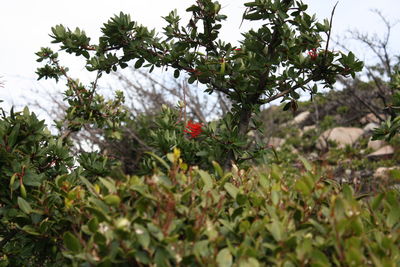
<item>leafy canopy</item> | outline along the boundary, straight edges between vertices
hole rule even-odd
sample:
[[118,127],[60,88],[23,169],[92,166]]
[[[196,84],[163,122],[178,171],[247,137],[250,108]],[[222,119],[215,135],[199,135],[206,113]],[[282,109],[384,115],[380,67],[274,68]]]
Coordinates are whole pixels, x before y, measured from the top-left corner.
[[[241,153],[247,145],[246,135],[252,126],[253,114],[258,112],[262,105],[280,99],[287,102],[285,109],[296,110],[301,91],[307,92],[314,96],[318,91],[317,83],[329,88],[335,83],[337,75],[347,76],[361,70],[363,65],[351,52],[345,54],[341,52],[329,50],[329,38],[332,25],[327,19],[322,23],[316,21],[316,17],[306,13],[307,5],[301,1],[285,0],[279,1],[259,0],[246,3],[242,21],[257,22],[257,28],[245,32],[237,47],[218,38],[223,22],[227,17],[221,13],[221,6],[217,1],[199,0],[186,10],[192,15],[190,21],[182,26],[181,19],[174,10],[164,18],[167,23],[161,35],[131,20],[130,16],[121,12],[104,24],[101,30],[103,34],[95,45],[86,33],[78,28],[74,31],[59,25],[52,28],[52,43],[60,43],[60,50],[86,59],[86,70],[98,72],[97,78],[103,74],[125,67],[132,62],[136,68],[148,67],[150,72],[155,68],[173,69],[175,79],[183,73],[188,77],[189,83],[198,82],[205,85],[207,93],[220,92],[233,101],[233,107],[230,114],[232,130],[229,142],[236,144],[226,151],[228,164],[231,160],[240,161]],[[48,63],[37,71],[39,78],[53,78],[57,79],[66,75],[69,89],[65,93],[71,107],[68,111],[69,129],[77,130],[86,123],[96,124],[101,127],[107,120],[111,132],[116,132],[119,124],[124,120],[124,112],[109,108],[121,104],[121,95],[117,93],[117,99],[106,104],[96,92],[97,79],[88,88],[68,76],[68,69],[60,65],[57,54],[47,47],[37,53],[40,62],[44,60]]]

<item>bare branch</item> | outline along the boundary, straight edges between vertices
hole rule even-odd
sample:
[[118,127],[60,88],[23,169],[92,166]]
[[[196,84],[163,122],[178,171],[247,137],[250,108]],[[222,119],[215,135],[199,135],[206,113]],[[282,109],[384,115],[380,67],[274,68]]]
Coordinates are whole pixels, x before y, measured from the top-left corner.
[[313,80],[313,78],[315,77],[311,76],[302,83],[300,84],[298,84],[277,94],[270,97],[269,98],[260,100],[260,101],[262,104],[266,104],[271,102],[284,96],[289,94],[289,93],[294,91],[297,89],[302,87],[308,83]]
[[325,46],[324,60],[324,64],[325,62],[327,57],[328,47],[329,49],[329,44],[331,36],[332,27],[333,23],[333,19],[335,11],[335,10],[339,2],[337,1],[332,10],[330,20],[330,25],[327,37],[326,48]]
[[349,32],[354,40],[358,41],[366,45],[375,55],[379,60],[381,65],[385,67],[386,74],[389,78],[391,76],[393,71],[389,49],[389,44],[390,40],[391,32],[393,28],[399,22],[392,22],[388,21],[384,15],[380,11],[375,9],[371,11],[379,16],[384,25],[386,29],[382,38],[381,38],[376,34],[372,35],[372,36],[366,33],[361,33],[356,30],[350,30]]

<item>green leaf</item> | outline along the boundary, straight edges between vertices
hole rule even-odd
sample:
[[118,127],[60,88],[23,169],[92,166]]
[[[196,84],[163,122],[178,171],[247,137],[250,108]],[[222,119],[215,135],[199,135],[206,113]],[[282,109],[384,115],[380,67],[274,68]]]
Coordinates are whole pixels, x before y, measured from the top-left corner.
[[299,158],[302,162],[307,171],[311,172],[312,171],[312,167],[308,160],[302,156],[300,155],[299,154]]
[[233,258],[228,248],[223,248],[218,254],[216,260],[219,267],[228,267],[232,266]]
[[191,84],[192,84],[196,81],[197,77],[193,75],[194,76],[192,76],[188,79],[188,83]]
[[209,246],[209,241],[207,240],[203,240],[196,242],[193,247],[194,254],[199,257],[207,257],[209,252],[209,249],[208,244]]
[[395,224],[399,222],[400,216],[400,210],[398,206],[391,206],[390,209],[391,209],[386,220],[387,225],[392,228]]
[[283,108],[283,111],[287,111],[288,110],[291,108],[291,102],[289,102],[285,104]]
[[197,12],[201,11],[201,8],[199,6],[193,5],[185,10],[188,12]]
[[[109,216],[100,208],[88,207],[86,209],[94,215],[99,221],[100,222],[104,221],[108,221],[110,220]],[[103,204],[104,206],[104,203]]]
[[258,13],[254,13],[248,14],[243,16],[244,19],[249,20],[259,20],[263,18],[265,16],[261,13],[256,12]]
[[146,264],[144,265],[148,265],[152,262],[151,261],[148,255],[145,251],[138,251],[134,253],[134,255],[135,259],[136,259],[141,263]]
[[384,197],[384,193],[381,193],[373,198],[371,206],[374,211],[378,209],[380,205],[381,204]]
[[152,223],[147,223],[146,225],[148,230],[151,235],[155,237],[160,241],[164,240],[164,235],[161,229],[157,226]]
[[24,184],[20,184],[19,189],[21,193],[21,196],[24,198],[26,198],[26,189]]
[[212,160],[212,164],[214,168],[214,169],[218,175],[218,176],[222,178],[224,174],[224,173],[221,167],[218,163],[219,162],[213,161]]
[[174,78],[177,78],[175,79],[179,78],[180,74],[180,72],[177,68],[174,72]]
[[24,212],[24,213],[29,214],[32,212],[32,209],[30,205],[27,201],[20,197],[19,196],[17,200],[19,208]]
[[239,265],[239,267],[259,267],[260,265],[260,263],[256,260],[258,259],[253,258],[249,258],[245,260],[240,262]]
[[36,229],[29,225],[26,225],[23,227],[22,228],[23,231],[32,235],[36,235],[37,236],[41,234],[37,232]]
[[224,184],[224,189],[230,194],[232,198],[236,199],[237,193],[238,195],[239,189],[237,187],[232,184],[227,182],[227,183]]
[[276,181],[280,181],[282,178],[282,173],[281,169],[278,165],[274,164],[273,163],[270,174],[272,179]]
[[68,176],[65,174],[61,175],[58,175],[55,180],[55,183],[59,189],[60,188],[62,187],[64,182],[67,180]]
[[134,66],[136,69],[140,68],[143,64],[144,63],[144,59],[141,58],[137,60]]
[[208,151],[202,150],[204,151],[200,151],[196,153],[196,156],[204,157],[208,155],[210,153]]
[[219,182],[220,187],[224,186],[227,181],[232,177],[232,173],[231,172],[227,172],[229,173],[224,174],[223,178],[222,176]]
[[13,147],[16,143],[18,136],[20,128],[20,124],[18,122],[13,128],[8,138],[8,145],[11,147]]
[[266,226],[268,230],[272,235],[274,239],[278,242],[280,242],[283,238],[284,230],[282,225],[280,221],[276,220],[274,220],[274,221]]
[[23,110],[23,116],[27,118],[30,116],[30,112],[28,107],[26,105]]
[[109,205],[114,206],[118,206],[120,204],[121,200],[119,196],[117,195],[106,195],[108,196],[104,197],[104,201]]
[[11,177],[10,179],[9,186],[12,191],[12,189],[14,184],[17,177],[17,173],[14,173]]
[[99,222],[97,218],[98,217],[93,217],[90,221],[89,219],[88,226],[89,230],[94,233],[97,232],[97,231],[99,227]]
[[169,170],[169,166],[166,161],[161,158],[157,155],[151,152],[144,152],[147,154],[151,156],[161,163],[167,170]]
[[40,186],[42,183],[43,178],[44,180],[44,175],[42,174],[36,174],[33,170],[29,169],[27,169],[24,177],[23,178],[23,183],[28,186]]
[[147,229],[141,225],[137,224],[134,224],[135,233],[136,233],[139,242],[145,249],[149,249],[148,248],[150,244],[150,237],[149,233]]
[[213,187],[213,180],[209,173],[206,172],[202,170],[199,170],[198,173],[199,173],[202,180],[204,184],[203,190],[208,191],[212,189]]
[[224,60],[223,62],[219,64],[221,65],[220,71],[220,75],[224,75],[225,73],[226,66],[226,62]]
[[168,251],[164,248],[162,247],[158,247],[155,253],[154,260],[156,264],[157,267],[166,267],[170,266],[168,263],[169,255]]
[[331,266],[331,265],[328,259],[325,254],[323,254],[320,250],[316,249],[314,249],[311,253],[312,262],[312,266]]
[[66,232],[63,236],[64,244],[66,248],[76,253],[80,252],[82,248],[82,247],[79,241],[72,233],[68,232]]
[[312,188],[310,188],[308,184],[307,184],[303,178],[301,178],[297,180],[295,184],[295,189],[301,193],[302,194],[306,196],[311,194]]

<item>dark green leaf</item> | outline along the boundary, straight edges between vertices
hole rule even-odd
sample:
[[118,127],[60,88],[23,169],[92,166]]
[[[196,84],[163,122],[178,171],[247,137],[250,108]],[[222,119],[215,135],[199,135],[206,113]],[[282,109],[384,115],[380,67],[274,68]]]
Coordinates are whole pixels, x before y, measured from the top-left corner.
[[19,208],[25,213],[28,214],[30,214],[32,211],[31,205],[24,199],[20,197],[19,196],[17,200]]
[[82,248],[82,247],[78,239],[72,233],[68,232],[65,232],[63,236],[64,244],[66,248],[76,253],[80,252]]

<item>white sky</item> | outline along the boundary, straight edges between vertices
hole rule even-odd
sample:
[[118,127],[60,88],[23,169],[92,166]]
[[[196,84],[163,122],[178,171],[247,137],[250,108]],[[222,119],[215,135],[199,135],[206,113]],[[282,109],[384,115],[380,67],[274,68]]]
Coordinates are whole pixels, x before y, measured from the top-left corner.
[[[71,0],[67,1],[53,0],[1,0],[0,11],[0,75],[5,83],[4,88],[0,88],[0,99],[5,100],[2,106],[7,108],[11,104],[24,104],[23,97],[29,97],[31,88],[55,88],[54,84],[44,80],[37,83],[35,71],[39,65],[34,54],[42,47],[50,45],[49,29],[57,24],[62,24],[72,29],[79,27],[85,31],[95,43],[100,33],[100,27],[113,15],[121,11],[131,14],[132,19],[150,28],[156,28],[160,30],[165,24],[161,16],[167,15],[172,9],[176,8],[181,16],[185,18],[185,9],[192,4],[195,0],[113,0]],[[378,8],[391,21],[396,21],[400,7],[400,0],[341,0],[336,10],[333,29],[333,36],[344,36],[347,29],[357,29],[363,32],[376,33],[380,34],[385,29],[379,18],[369,10]],[[219,0],[223,8],[221,13],[228,15],[228,22],[223,26],[222,39],[233,42],[241,38],[240,32],[246,30],[251,24],[244,25],[239,29],[242,14],[244,10],[243,3],[249,1],[231,0]],[[316,13],[321,20],[329,17],[336,0],[304,0],[309,6],[310,13]],[[391,43],[393,48],[400,47],[400,24],[393,32]],[[84,65],[73,64],[72,76],[78,76],[85,72]],[[356,47],[355,53],[363,60],[366,52],[361,47]],[[393,54],[400,54],[399,50],[393,49]],[[57,87],[62,87],[64,83],[60,83]],[[69,65],[70,60],[64,65]]]

